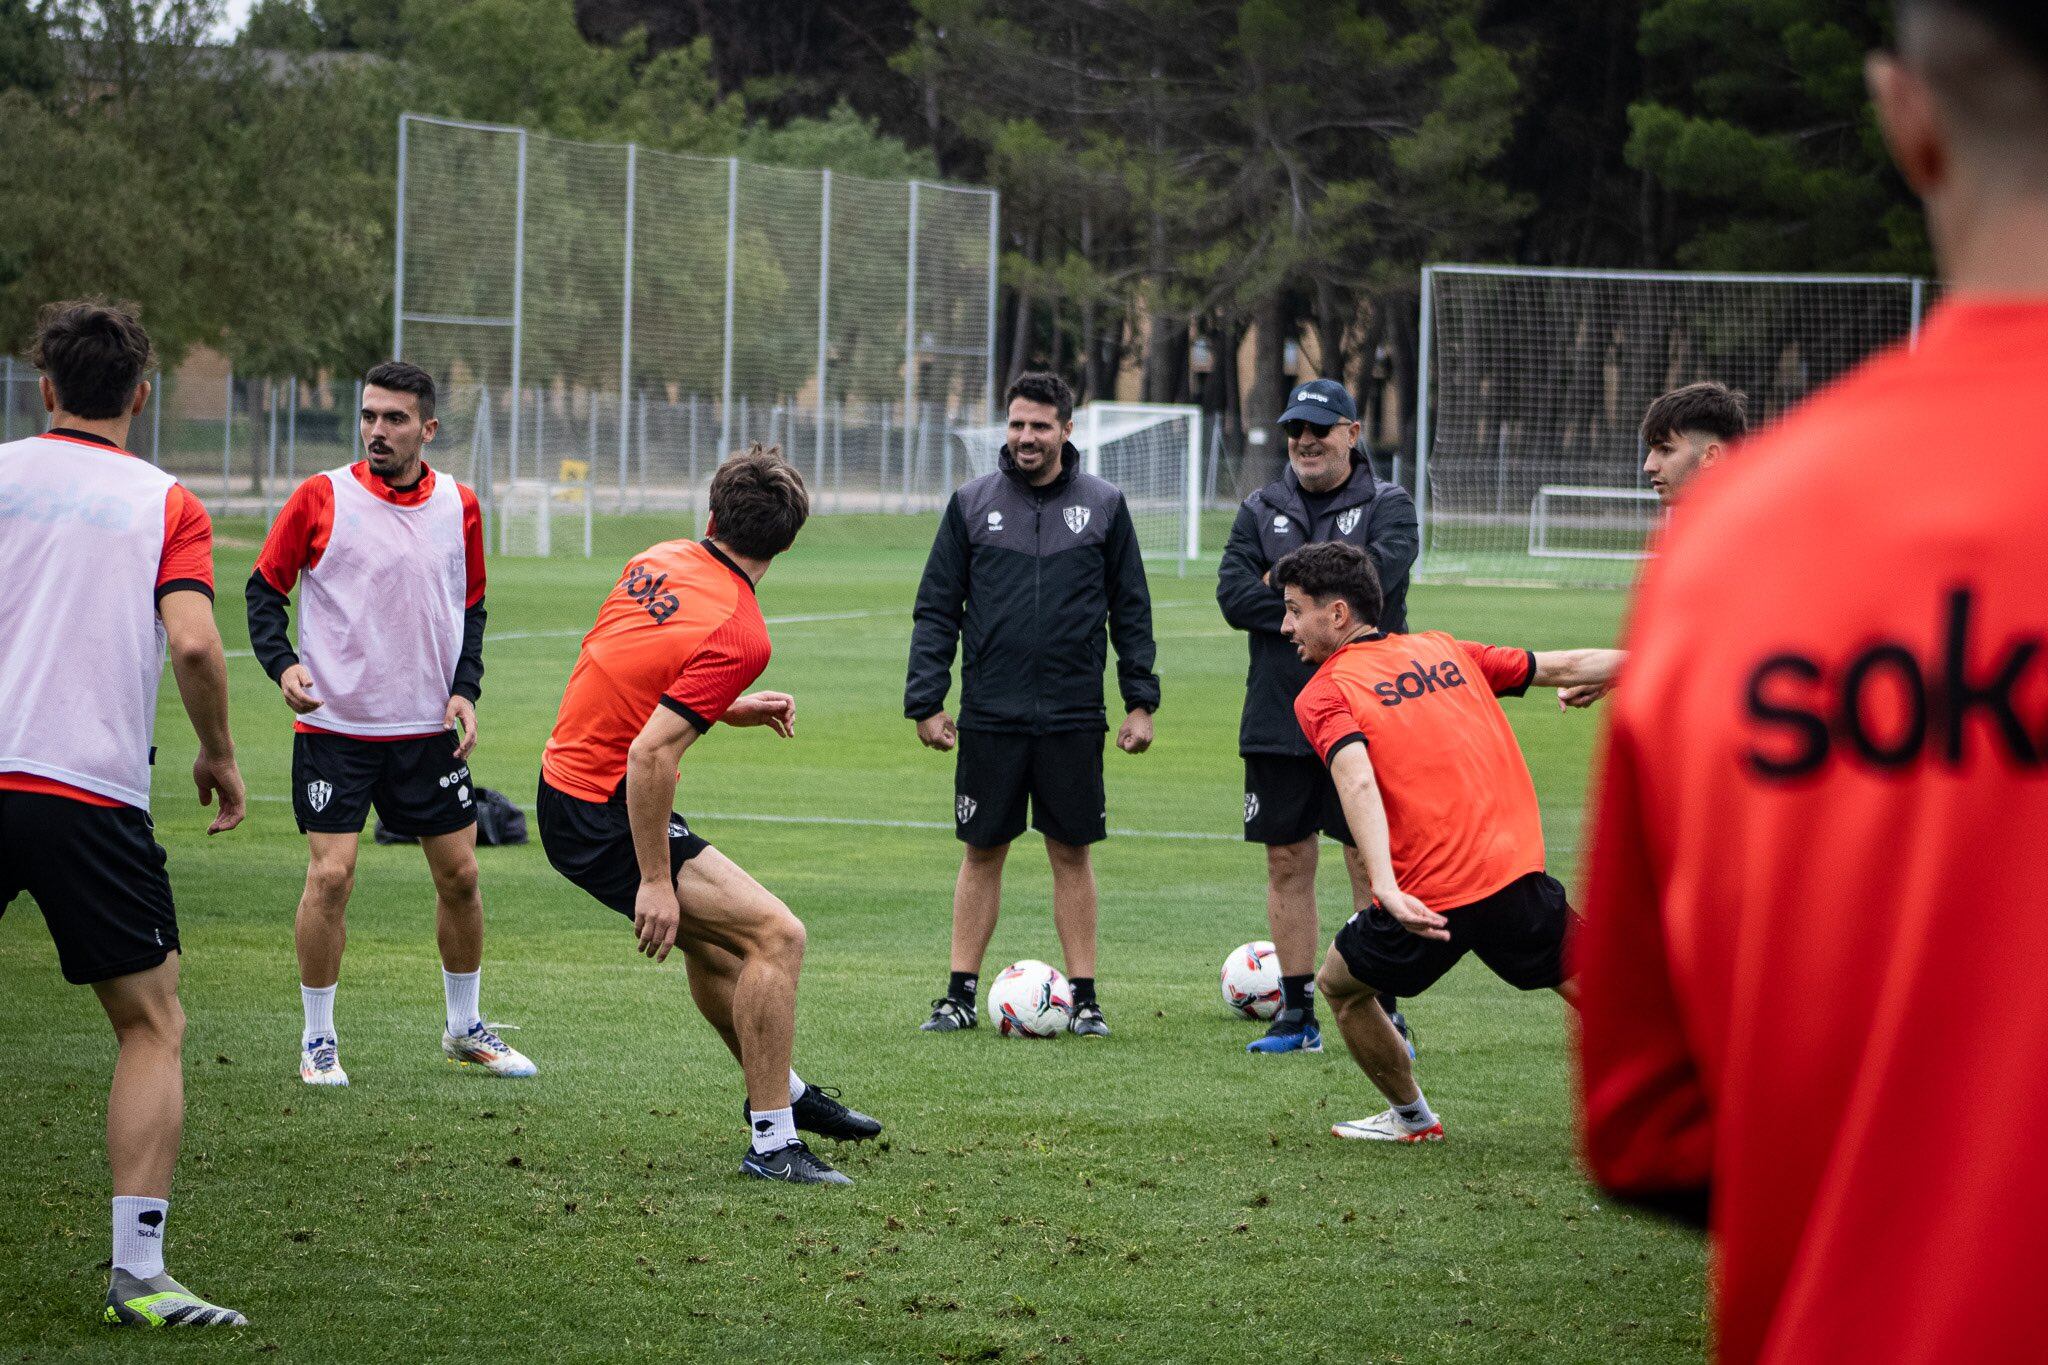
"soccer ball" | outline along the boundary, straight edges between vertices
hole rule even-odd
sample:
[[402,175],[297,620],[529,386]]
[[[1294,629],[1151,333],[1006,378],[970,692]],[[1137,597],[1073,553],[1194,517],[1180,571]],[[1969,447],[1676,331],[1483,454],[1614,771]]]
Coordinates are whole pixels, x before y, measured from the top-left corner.
[[1232,950],[1223,963],[1220,974],[1221,991],[1224,1001],[1231,1010],[1249,1019],[1271,1020],[1278,1011],[1281,1003],[1280,969],[1276,951],[1271,941],[1260,940],[1247,943]]
[[1043,961],[1027,959],[1010,965],[998,975],[987,996],[987,1008],[996,1018],[1001,1036],[1044,1039],[1053,1038],[1066,1029],[1073,1015],[1072,993],[1064,974]]

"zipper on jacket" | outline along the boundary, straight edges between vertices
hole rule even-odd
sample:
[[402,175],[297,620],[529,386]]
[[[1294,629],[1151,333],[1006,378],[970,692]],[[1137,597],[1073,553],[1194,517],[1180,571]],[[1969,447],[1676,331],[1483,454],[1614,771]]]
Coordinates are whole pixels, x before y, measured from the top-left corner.
[[1034,669],[1034,728],[1044,723],[1045,687],[1043,676],[1043,658],[1048,636],[1043,620],[1041,575],[1043,554],[1041,525],[1045,499],[1034,498],[1034,540],[1032,551],[1034,574],[1034,601],[1033,626],[1038,635],[1038,648],[1033,651]]

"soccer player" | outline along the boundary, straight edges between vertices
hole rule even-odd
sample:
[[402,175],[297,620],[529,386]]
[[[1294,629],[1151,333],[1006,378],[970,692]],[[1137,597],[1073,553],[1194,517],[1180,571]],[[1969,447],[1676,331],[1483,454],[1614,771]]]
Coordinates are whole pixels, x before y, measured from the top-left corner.
[[[1419,541],[1416,511],[1406,490],[1377,478],[1362,448],[1356,404],[1341,382],[1316,379],[1297,388],[1279,422],[1287,438],[1288,463],[1278,479],[1244,499],[1220,561],[1217,598],[1227,622],[1247,634],[1251,661],[1238,739],[1244,766],[1244,838],[1266,847],[1268,925],[1281,968],[1282,1003],[1265,1036],[1247,1045],[1252,1053],[1317,1052],[1323,1045],[1313,997],[1319,930],[1315,885],[1321,833],[1342,843],[1356,905],[1368,896],[1367,877],[1331,781],[1294,719],[1293,701],[1314,671],[1282,634],[1283,601],[1269,571],[1282,556],[1307,543],[1338,542],[1359,546],[1371,556],[1382,590],[1382,606],[1374,625],[1393,634],[1406,630],[1405,596]],[[1408,1029],[1391,995],[1381,1002],[1406,1039]]]
[[118,1048],[105,1122],[113,1192],[111,1274],[103,1317],[121,1325],[243,1325],[244,1315],[193,1295],[164,1270],[166,1220],[183,1123],[182,1047],[185,1019],[178,993],[181,947],[164,851],[154,840],[149,807],[157,694],[165,652],[200,746],[192,774],[202,806],[221,801],[210,835],[241,824],[246,800],[229,729],[225,658],[214,620],[210,521],[198,500],[171,477],[124,451],[131,422],[148,400],[154,359],[149,338],[129,310],[72,301],[43,309],[34,346],[42,399],[53,420],[45,435],[0,446],[0,574],[8,585],[9,606],[0,616],[0,913],[23,890],[34,897],[52,934],[66,981],[92,987],[115,1032]]
[[[1081,454],[1069,441],[1074,396],[1064,381],[1049,373],[1021,375],[1006,392],[1007,437],[997,470],[959,488],[948,503],[918,590],[904,705],[921,743],[940,752],[956,749],[955,835],[966,846],[954,896],[948,985],[921,1028],[935,1033],[975,1027],[979,966],[998,920],[1002,872],[1010,845],[1025,830],[1026,812],[1043,836],[1053,876],[1053,917],[1075,999],[1070,1031],[1085,1038],[1109,1036],[1096,985],[1097,888],[1088,847],[1107,836],[1103,775],[1105,622],[1117,652],[1119,690],[1127,713],[1116,736],[1117,748],[1132,755],[1149,749],[1160,699],[1147,579],[1129,510],[1117,486],[1081,471]],[[955,646],[964,642],[958,723],[944,710]]]
[[[365,374],[359,419],[365,460],[310,477],[293,492],[271,528],[246,588],[249,629],[255,656],[295,714],[292,784],[295,817],[309,844],[308,871],[294,926],[304,1014],[299,1073],[308,1085],[347,1086],[333,1013],[361,830],[372,804],[393,832],[418,838],[433,879],[445,1006],[443,1053],[499,1077],[531,1077],[535,1064],[500,1038],[479,1012],[483,917],[475,855],[476,819],[468,758],[475,749],[486,611],[481,515],[474,492],[430,468],[421,456],[438,429],[433,378],[417,366],[388,360]],[[288,595],[303,576],[297,652],[288,635]]]
[[1627,686],[1617,692],[1593,817],[1585,928],[1573,951],[1583,1004],[1580,1058],[1584,1155],[1607,1191],[1706,1221],[1712,1240],[1714,1337],[1725,1362],[2039,1360],[2048,1316],[2038,1277],[2048,1212],[2048,1171],[2035,1150],[2048,1099],[2048,1010],[2041,998],[2048,906],[2048,440],[2039,417],[2048,380],[2048,7],[2002,0],[1903,0],[1896,53],[1871,58],[1868,81],[1894,161],[1923,202],[1946,292],[1916,337],[1834,383],[1688,491],[1637,595]]
[[1288,553],[1272,570],[1286,597],[1283,631],[1317,671],[1294,701],[1300,727],[1330,772],[1367,873],[1370,896],[1337,935],[1318,976],[1351,1054],[1392,1106],[1378,1115],[1333,1126],[1339,1138],[1402,1142],[1440,1141],[1444,1129],[1414,1080],[1409,1052],[1376,995],[1419,996],[1470,950],[1505,981],[1523,990],[1551,988],[1569,997],[1562,958],[1571,914],[1562,886],[1545,871],[1544,842],[1533,782],[1497,696],[1606,679],[1623,661],[1620,650],[1537,652],[1461,642],[1441,632],[1389,635],[1373,627],[1383,608],[1371,558],[1358,547],[1324,542]]
[[801,475],[774,450],[757,446],[722,463],[710,484],[708,539],[661,542],[631,559],[585,638],[544,751],[537,809],[541,840],[552,866],[594,898],[632,920],[640,951],[659,962],[681,947],[693,1000],[742,1066],[751,1139],[740,1170],[752,1178],[816,1184],[852,1184],[795,1136],[798,1127],[834,1139],[861,1140],[880,1134],[881,1124],[792,1071],[797,983],[806,941],[805,927],[783,902],[695,832],[672,808],[682,756],[721,719],[729,726],[768,726],[786,739],[794,734],[795,702],[784,692],[742,694],[770,661],[770,640],[754,594],[774,558],[791,546],[809,511]]

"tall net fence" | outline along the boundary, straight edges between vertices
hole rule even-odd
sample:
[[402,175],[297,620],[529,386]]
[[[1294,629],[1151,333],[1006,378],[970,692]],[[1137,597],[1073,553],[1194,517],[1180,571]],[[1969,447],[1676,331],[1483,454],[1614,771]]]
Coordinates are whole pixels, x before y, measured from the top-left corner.
[[695,505],[722,455],[754,441],[778,444],[808,477],[816,511],[913,511],[938,507],[965,472],[954,457],[956,430],[989,422],[993,409],[994,246],[998,206],[995,192],[920,182],[895,182],[549,138],[520,129],[409,116],[401,118],[396,351],[433,372],[444,389],[442,447],[475,451],[474,480],[500,519],[502,548],[517,549],[528,516]]
[[1433,266],[1423,272],[1417,488],[1424,538],[1420,570],[1434,576],[1626,584],[1661,511],[1642,471],[1641,419],[1656,396],[1692,381],[1717,379],[1747,393],[1752,428],[1764,425],[1878,350],[1915,335],[1930,292],[1926,282],[1908,277],[1722,275]]

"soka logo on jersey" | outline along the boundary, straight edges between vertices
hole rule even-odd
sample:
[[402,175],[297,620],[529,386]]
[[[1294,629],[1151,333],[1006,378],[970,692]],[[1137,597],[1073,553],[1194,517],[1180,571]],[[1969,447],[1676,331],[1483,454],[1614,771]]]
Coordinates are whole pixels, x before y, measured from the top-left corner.
[[1336,524],[1337,531],[1341,535],[1349,535],[1356,529],[1361,519],[1363,508],[1353,508],[1341,514],[1338,518]]
[[623,585],[629,598],[639,603],[657,624],[665,623],[679,608],[679,600],[674,593],[665,591],[667,574],[652,575],[644,564],[635,563],[629,566]]
[[1064,520],[1072,533],[1080,534],[1088,524],[1091,517],[1091,509],[1085,506],[1072,506],[1064,509]]
[[1445,661],[1428,665],[1411,658],[1412,669],[1398,674],[1395,678],[1375,684],[1372,689],[1383,707],[1396,707],[1406,700],[1417,698],[1439,690],[1466,686],[1466,681],[1456,661]]
[[306,787],[307,801],[314,812],[323,812],[331,798],[333,789],[328,782],[317,780],[308,783]]
[[972,819],[978,808],[978,802],[970,796],[961,795],[956,798],[956,824],[964,825]]

